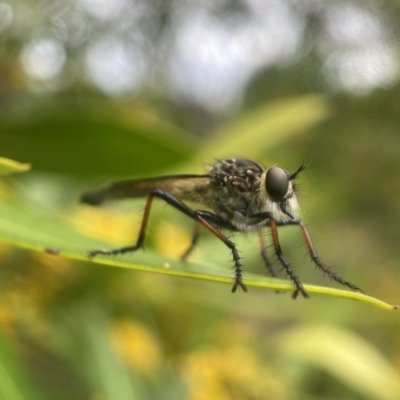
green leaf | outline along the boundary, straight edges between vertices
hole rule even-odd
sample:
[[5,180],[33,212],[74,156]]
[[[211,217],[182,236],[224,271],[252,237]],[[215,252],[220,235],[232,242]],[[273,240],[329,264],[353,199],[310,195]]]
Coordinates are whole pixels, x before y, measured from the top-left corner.
[[6,158],[0,157],[0,175],[7,175],[15,173],[19,173],[28,171],[31,167],[30,164],[22,163]]
[[[82,235],[68,220],[28,206],[20,202],[2,199],[0,203],[0,238],[4,241],[20,247],[40,252],[44,252],[77,260],[88,261],[86,251],[97,248],[111,248],[116,245],[106,244]],[[171,260],[148,251],[138,251],[135,256],[129,255],[116,258],[104,258],[98,257],[91,261],[94,266],[98,263],[116,267],[130,268],[135,270],[224,283],[232,285],[234,281],[230,269],[218,265],[196,262],[183,262]],[[362,301],[389,310],[394,310],[398,306],[392,306],[377,299],[357,293],[336,289],[311,285],[305,285],[306,290],[310,293]],[[272,290],[293,291],[293,285],[288,282],[245,272],[245,283],[250,287],[258,287]]]
[[274,148],[302,135],[306,135],[309,130],[325,120],[332,114],[329,103],[325,97],[318,95],[302,95],[304,96],[291,97],[263,104],[251,110],[238,114],[220,127],[207,142],[203,143],[201,148],[187,160],[167,170],[166,174],[187,173],[204,173],[204,164],[212,163],[216,159],[239,157],[250,159],[262,163],[273,152]]
[[[363,398],[386,400],[400,399],[400,376],[398,370],[370,343],[360,336],[355,334],[349,330],[326,326],[318,326],[308,325],[293,328],[279,338],[278,345],[280,352],[293,359],[298,359],[305,363],[314,365],[326,371],[351,388]],[[301,370],[305,370],[304,366]]]
[[215,149],[219,149],[218,158],[241,156],[248,158],[262,159],[267,151],[271,151],[273,147],[283,143],[303,133],[329,117],[330,113],[329,103],[323,96],[314,95],[297,97],[287,98],[273,102],[269,102],[250,111],[240,114],[237,118],[233,118],[217,132],[214,138],[204,149],[201,153],[202,159],[215,158]]
[[6,339],[0,336],[0,398],[10,400],[21,400],[30,399],[39,400],[47,398],[33,382],[32,378],[28,376],[23,367],[21,362],[11,349]]
[[109,108],[98,106],[96,111],[90,110],[90,103],[85,111],[52,109],[48,114],[29,115],[23,118],[12,117],[4,118],[0,121],[0,137],[2,154],[20,160],[27,160],[34,165],[35,171],[55,173],[71,174],[81,177],[106,176],[141,176],[150,174],[188,160],[194,151],[194,146],[183,132],[178,128],[153,117],[148,116],[132,107],[128,119],[125,112],[111,112]]
[[73,321],[68,321],[69,325],[65,325],[65,329],[71,333],[73,354],[80,354],[78,363],[75,357],[73,361],[81,371],[82,375],[86,377],[93,392],[99,394],[103,400],[112,400],[116,399],[125,400],[144,398],[144,396],[137,379],[117,356],[111,346],[109,335],[110,321],[105,311],[98,305],[88,301],[82,310],[82,304],[72,306],[70,310],[72,316],[74,315]]

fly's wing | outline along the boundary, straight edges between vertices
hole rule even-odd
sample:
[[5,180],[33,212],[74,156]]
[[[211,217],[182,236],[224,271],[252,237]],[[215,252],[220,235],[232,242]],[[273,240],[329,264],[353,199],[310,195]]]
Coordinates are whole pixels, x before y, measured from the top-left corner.
[[172,176],[158,177],[148,179],[128,180],[113,183],[103,188],[93,191],[83,193],[80,199],[80,202],[95,206],[99,205],[106,201],[127,198],[138,198],[148,196],[154,189],[162,189],[172,194],[182,200],[188,200],[203,203],[202,199],[210,185],[212,178],[210,175],[176,175]]

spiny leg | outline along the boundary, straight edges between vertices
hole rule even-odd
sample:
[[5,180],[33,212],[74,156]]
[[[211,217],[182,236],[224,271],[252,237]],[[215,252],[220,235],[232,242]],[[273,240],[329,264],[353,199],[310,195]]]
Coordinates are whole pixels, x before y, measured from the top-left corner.
[[[273,266],[273,263],[269,257],[267,253],[267,249],[264,237],[260,231],[259,234],[259,238],[261,251],[261,255],[265,264],[266,265],[269,272],[272,277],[277,277],[277,274]],[[278,294],[279,293],[280,293],[279,289],[274,291]]]
[[264,237],[260,231],[258,235],[259,239],[261,251],[261,255],[266,266],[269,272],[272,277],[277,277],[277,274],[273,267],[273,263],[269,257],[267,253],[267,249]]
[[304,298],[309,298],[308,294],[305,290],[302,283],[293,269],[284,257],[279,241],[277,226],[275,219],[270,219],[269,224],[271,229],[275,252],[279,260],[285,269],[287,273],[290,278],[294,283],[297,289],[293,293],[291,298],[296,299],[300,291]]
[[201,224],[196,223],[195,226],[191,242],[190,246],[187,249],[183,254],[181,257],[181,260],[186,260],[187,258],[192,252],[196,246],[199,239],[200,233]]
[[317,254],[314,247],[309,233],[305,225],[302,221],[297,221],[297,225],[299,225],[301,229],[305,242],[306,242],[311,259],[318,268],[320,269],[332,279],[338,283],[347,287],[353,290],[361,293],[365,293],[361,288],[350,282],[345,280],[332,271],[325,263],[321,261],[321,260]]
[[171,194],[161,189],[155,189],[148,196],[142,221],[141,226],[136,244],[132,246],[128,246],[111,250],[93,250],[87,254],[91,258],[100,255],[115,255],[138,250],[143,247],[150,210],[154,196],[162,199],[175,208],[196,221],[207,229],[225,244],[231,250],[234,262],[235,278],[235,283],[232,289],[234,293],[239,285],[244,291],[248,291],[243,282],[243,270],[238,252],[234,243],[221,233],[215,226],[230,230],[237,230],[230,222],[210,212],[198,210],[193,210]]
[[231,250],[233,258],[235,275],[235,282],[232,288],[232,293],[235,293],[239,285],[243,291],[247,292],[247,288],[243,281],[243,267],[240,261],[240,258],[237,250],[235,244],[231,241],[216,228],[223,229],[233,231],[237,231],[237,228],[228,221],[217,215],[207,211],[198,210],[194,212],[197,216],[199,223],[201,224],[217,237]]
[[273,242],[275,253],[279,261],[285,270],[290,279],[294,283],[296,288],[292,295],[292,299],[296,299],[300,291],[304,298],[309,298],[308,294],[304,288],[302,283],[292,267],[283,255],[283,252],[280,245],[277,226],[278,226],[278,221],[274,217],[272,213],[268,212],[263,212],[261,213],[255,214],[249,217],[248,221],[250,225],[255,225],[264,222],[266,226],[269,226],[271,230]]
[[[354,284],[345,280],[335,273],[321,260],[317,254],[313,244],[308,230],[305,225],[301,220],[277,220],[277,226],[281,226],[296,225],[300,227],[310,255],[310,257],[314,264],[332,279],[338,283],[347,287],[353,290],[364,294],[364,291],[360,288]],[[268,221],[266,221],[266,225],[270,225]]]
[[133,252],[143,247],[144,240],[145,238],[148,220],[153,199],[156,194],[150,194],[147,199],[139,233],[137,241],[135,245],[127,246],[110,250],[98,249],[93,250],[88,253],[88,257],[92,258],[98,255],[114,255],[123,254],[129,252]]

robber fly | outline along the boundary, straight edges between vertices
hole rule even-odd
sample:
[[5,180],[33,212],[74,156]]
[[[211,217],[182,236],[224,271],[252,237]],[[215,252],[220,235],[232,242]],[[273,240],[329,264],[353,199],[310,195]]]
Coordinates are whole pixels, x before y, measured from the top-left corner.
[[[85,193],[81,196],[81,202],[96,206],[108,200],[143,197],[148,196],[137,241],[135,245],[109,250],[95,250],[88,252],[90,258],[100,255],[115,255],[135,251],[143,247],[150,210],[154,197],[160,198],[196,222],[196,228],[190,246],[183,255],[182,259],[186,258],[194,248],[198,240],[200,227],[204,227],[219,239],[232,251],[235,282],[232,288],[233,293],[240,287],[246,292],[247,288],[243,281],[243,267],[235,244],[220,231],[247,232],[255,231],[260,236],[261,255],[271,275],[276,276],[272,261],[267,254],[262,231],[267,227],[271,230],[274,253],[296,288],[291,296],[295,299],[300,292],[305,299],[309,297],[294,269],[284,257],[278,237],[278,226],[299,225],[312,262],[333,280],[353,290],[364,293],[360,288],[338,276],[317,255],[306,227],[299,217],[299,209],[296,193],[296,178],[307,166],[302,164],[294,173],[278,167],[265,168],[257,163],[246,159],[228,159],[215,162],[208,173],[203,175],[177,175],[135,180],[119,181],[99,190]],[[209,210],[192,209],[182,201],[190,201],[205,207]]]

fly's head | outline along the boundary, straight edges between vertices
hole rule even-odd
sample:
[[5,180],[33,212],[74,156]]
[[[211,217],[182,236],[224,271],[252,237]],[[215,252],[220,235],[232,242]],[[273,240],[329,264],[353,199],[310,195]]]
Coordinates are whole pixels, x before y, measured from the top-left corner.
[[275,213],[282,213],[289,218],[294,219],[298,217],[300,211],[296,195],[296,185],[295,180],[298,174],[305,169],[308,165],[301,165],[294,173],[278,167],[272,167],[267,170],[265,174],[264,180],[261,184],[265,192],[264,195],[266,195],[269,208]]

